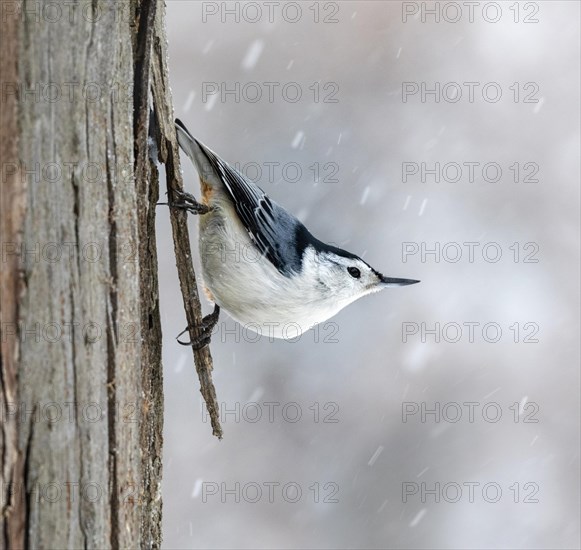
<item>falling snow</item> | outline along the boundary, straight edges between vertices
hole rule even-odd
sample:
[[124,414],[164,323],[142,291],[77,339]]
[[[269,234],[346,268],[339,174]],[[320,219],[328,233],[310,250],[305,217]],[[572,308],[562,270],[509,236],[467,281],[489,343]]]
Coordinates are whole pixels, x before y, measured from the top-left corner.
[[493,395],[500,391],[501,391],[502,388],[500,386],[484,396],[483,399],[487,399],[491,397]]
[[189,356],[185,353],[181,353],[177,360],[176,365],[174,371],[176,373],[178,373],[182,371],[187,361]]
[[183,111],[187,113],[190,109],[194,101],[196,94],[196,93],[193,89],[188,95],[183,107]]
[[216,103],[219,96],[219,94],[214,94],[210,95],[206,104],[205,105],[205,110],[207,111],[211,111]]
[[364,205],[366,202],[368,197],[371,190],[371,188],[370,186],[366,186],[362,194],[360,201],[360,205]]
[[250,46],[242,62],[242,69],[249,70],[255,67],[261,55],[264,48],[264,42],[260,39],[256,39]]
[[417,526],[423,518],[427,512],[427,508],[422,508],[411,521],[409,525],[412,528]]
[[382,504],[377,511],[377,513],[378,513],[382,512],[384,508],[385,508],[388,503],[388,500],[384,500]]
[[264,394],[264,388],[260,386],[256,388],[250,396],[247,402],[252,403],[258,402],[258,401]]
[[519,407],[519,416],[521,416],[523,414],[524,408],[528,400],[528,396],[524,396],[520,402]]
[[383,446],[379,446],[368,462],[368,466],[373,466],[376,461],[381,454],[383,452],[384,448]]
[[427,205],[428,199],[426,198],[422,201],[418,214],[418,216],[422,216],[424,212]]
[[203,479],[202,478],[198,478],[195,482],[191,495],[191,498],[197,498],[199,495],[201,491],[203,483]]
[[298,131],[295,135],[291,144],[292,149],[297,149],[301,144],[303,140],[304,136],[304,132],[302,131]]

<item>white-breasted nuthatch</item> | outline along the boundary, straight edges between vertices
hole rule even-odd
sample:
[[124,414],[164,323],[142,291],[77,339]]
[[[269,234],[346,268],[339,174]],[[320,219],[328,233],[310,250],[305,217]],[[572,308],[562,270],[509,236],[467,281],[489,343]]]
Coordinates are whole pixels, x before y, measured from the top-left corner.
[[[179,203],[173,205],[200,215],[199,228],[199,242],[203,279],[208,297],[248,329],[269,337],[291,339],[331,317],[355,300],[388,287],[409,285],[420,282],[416,280],[385,277],[356,255],[317,240],[301,222],[272,200],[257,186],[192,136],[181,121],[175,120],[179,145],[193,162],[200,177],[202,205],[192,195],[185,193],[178,194]],[[205,328],[213,328],[219,313],[219,306],[207,320]],[[200,344],[210,341],[206,336]]]

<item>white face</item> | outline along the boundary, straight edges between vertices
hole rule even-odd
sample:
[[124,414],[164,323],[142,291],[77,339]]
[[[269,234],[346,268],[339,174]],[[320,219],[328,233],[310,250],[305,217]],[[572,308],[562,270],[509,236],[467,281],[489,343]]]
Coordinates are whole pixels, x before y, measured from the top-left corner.
[[342,307],[365,295],[379,291],[386,287],[382,282],[379,274],[359,258],[349,258],[329,252],[321,252],[316,256],[318,265],[317,276],[317,283],[324,292],[334,299],[341,303]]

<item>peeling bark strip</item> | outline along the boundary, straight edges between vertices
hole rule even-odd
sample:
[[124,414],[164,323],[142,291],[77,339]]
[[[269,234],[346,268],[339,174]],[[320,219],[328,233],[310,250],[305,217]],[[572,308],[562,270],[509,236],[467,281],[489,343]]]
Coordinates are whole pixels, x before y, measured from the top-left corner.
[[92,2],[76,6],[64,0],[3,1],[0,22],[0,60],[1,244],[1,314],[0,413],[3,419],[0,434],[0,548],[159,548],[161,544],[161,457],[163,410],[160,327],[154,218],[159,186],[147,155],[148,111],[153,22],[163,9],[162,0],[130,0],[126,2]]
[[[8,548],[10,540],[14,543],[13,548],[23,548],[24,542],[25,502],[11,498],[11,483],[23,477],[24,458],[18,447],[18,427],[16,419],[8,414],[13,402],[19,401],[18,382],[18,370],[20,352],[17,331],[7,330],[3,327],[16,327],[19,314],[19,298],[23,291],[24,284],[17,255],[10,253],[17,251],[21,245],[26,203],[26,186],[21,184],[22,175],[18,164],[18,105],[15,95],[0,96],[0,243],[3,249],[0,270],[0,414],[2,419],[0,433],[0,549]],[[18,58],[19,38],[16,26],[7,18],[0,18],[0,94],[7,85],[18,81]]]
[[[175,129],[173,108],[168,76],[166,38],[163,14],[156,19],[152,66],[153,73],[152,84],[156,123],[158,133],[157,140],[159,159],[165,164],[167,189],[169,202],[172,202],[172,190],[183,190],[178,147]],[[170,215],[178,273],[186,317],[192,340],[201,335],[200,329],[203,318],[195,274],[193,267],[186,212],[178,209],[170,209]],[[200,383],[200,391],[205,401],[210,416],[213,434],[221,439],[223,434],[219,419],[219,408],[212,377],[213,364],[209,346],[205,346],[200,350],[193,350],[196,368]]]
[[139,493],[134,499],[136,505],[141,505],[140,528],[143,545],[149,548],[160,546],[161,540],[162,511],[161,500],[163,410],[163,382],[161,358],[161,348],[162,340],[159,303],[158,269],[155,226],[156,204],[159,198],[159,187],[157,171],[148,154],[149,118],[149,103],[151,96],[151,57],[155,26],[155,19],[164,13],[165,7],[163,0],[143,0],[138,10],[138,28],[135,47],[134,98],[134,134],[140,138],[135,140],[135,182],[137,193],[137,209],[139,236],[140,287],[142,291],[141,328],[142,362],[141,385],[143,399],[139,413],[143,419],[140,436],[142,485]]

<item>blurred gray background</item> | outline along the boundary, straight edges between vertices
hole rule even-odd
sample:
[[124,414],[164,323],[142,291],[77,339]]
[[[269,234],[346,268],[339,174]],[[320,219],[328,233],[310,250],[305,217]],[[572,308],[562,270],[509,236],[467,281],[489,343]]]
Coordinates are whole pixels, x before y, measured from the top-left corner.
[[[316,335],[312,330],[295,343],[254,339],[224,314],[212,346],[218,400],[233,414],[223,416],[224,440],[216,441],[203,410],[190,350],[176,345],[173,337],[185,327],[167,212],[159,211],[158,234],[165,373],[164,546],[170,548],[579,548],[579,2],[520,3],[504,2],[499,22],[486,22],[480,3],[470,23],[466,6],[456,24],[453,6],[435,24],[433,15],[412,14],[421,4],[377,1],[302,3],[298,21],[296,7],[275,1],[271,23],[267,5],[229,3],[168,1],[167,6],[170,73],[176,113],[198,137],[233,165],[237,163],[273,198],[301,218],[318,238],[352,250],[386,275],[421,279],[421,284],[366,297],[341,312]],[[458,182],[416,175],[402,181],[403,162],[434,164],[478,162],[472,183],[466,168]],[[448,100],[414,95],[402,102],[402,82],[458,83],[464,94],[457,100],[447,87]],[[401,336],[405,324],[429,328],[454,322],[464,329],[456,343],[454,326],[436,343],[433,334]],[[402,261],[403,242],[448,245],[446,258],[415,254]],[[497,323],[503,331],[498,343],[486,342],[481,333],[485,323]],[[197,175],[187,159],[182,158],[186,188],[198,193]],[[498,103],[483,100],[481,87],[496,81],[503,94]],[[491,162],[503,169],[499,182],[486,182],[481,165]],[[492,242],[503,254],[496,264],[482,258],[482,247]],[[241,97],[206,94],[215,84],[233,90],[238,81]],[[464,82],[480,82],[470,103]],[[421,416],[421,409],[438,407],[446,414]],[[478,243],[471,263],[464,242]],[[472,342],[465,323],[477,323]],[[458,246],[464,251],[458,262],[452,261]],[[196,239],[196,220],[191,217],[192,239]],[[290,102],[298,85],[302,99]],[[253,103],[257,88],[262,89],[262,99]],[[471,422],[467,402],[475,403]],[[419,413],[402,418],[402,409]],[[516,184],[514,162],[521,166]],[[224,13],[224,5],[239,16]]]

